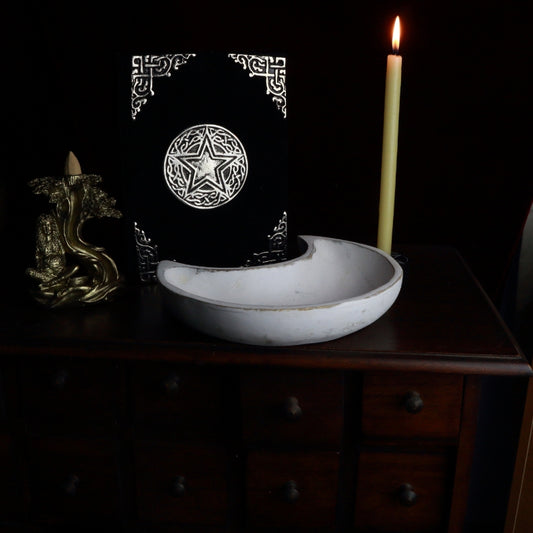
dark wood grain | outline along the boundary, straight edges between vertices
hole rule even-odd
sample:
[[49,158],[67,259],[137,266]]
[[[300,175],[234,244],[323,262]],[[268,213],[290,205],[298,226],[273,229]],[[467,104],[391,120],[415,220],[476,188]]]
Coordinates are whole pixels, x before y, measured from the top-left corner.
[[[60,438],[44,437],[30,440],[28,450],[30,493],[30,513],[33,518],[42,522],[64,523],[74,519],[82,522],[100,520],[104,518],[111,520],[118,518],[120,511],[120,504],[118,484],[118,461],[115,444],[111,440],[97,439]],[[75,490],[65,490],[71,476],[76,476],[79,481]]]
[[505,526],[505,533],[517,533],[533,531],[533,380],[529,380],[528,390],[521,431],[510,495]]
[[81,360],[77,358],[64,358],[45,357],[35,358],[20,365],[22,406],[24,417],[32,432],[63,434],[79,433],[90,434],[112,432],[117,422],[118,399],[121,392],[119,372],[114,362],[99,360]]
[[450,513],[448,533],[459,533],[463,531],[467,511],[470,482],[470,475],[472,467],[479,408],[480,396],[480,378],[476,376],[470,376],[465,379],[461,419],[460,438],[457,450],[457,455],[455,467],[453,496]]
[[[453,463],[450,456],[442,453],[414,453],[394,451],[368,451],[360,453],[356,495],[355,518],[355,528],[357,532],[390,532],[403,531],[411,533],[435,533],[445,531],[449,507],[450,467]],[[417,496],[417,502],[409,508],[401,504],[400,497],[400,487],[406,483],[410,484]]]
[[[17,505],[28,503],[29,514],[14,522],[21,526],[44,523],[79,527],[98,520],[129,525],[127,530],[161,530],[290,531],[345,531],[428,532],[462,531],[467,508],[478,411],[477,384],[481,375],[531,376],[532,370],[496,311],[453,248],[416,247],[403,250],[409,257],[402,291],[396,303],[382,318],[364,330],[331,342],[291,347],[254,347],[215,340],[178,324],[163,306],[157,286],[129,287],[115,302],[77,309],[45,310],[24,299],[0,301],[7,318],[0,323],[0,370],[2,374],[0,421],[0,469],[15,455],[21,461],[7,466],[7,475],[28,482],[30,499],[17,498]],[[416,493],[417,504],[409,508],[399,504],[398,491],[402,484],[412,487],[402,493],[406,502]],[[403,400],[409,392],[414,403],[407,411]],[[7,524],[0,516],[0,528]]]
[[[251,446],[286,446],[325,447],[329,449],[340,449],[343,428],[343,377],[341,372],[299,371],[289,369],[275,370],[248,370],[241,372],[241,390],[243,421],[243,434],[245,442]],[[294,398],[301,410],[301,415],[296,419],[288,418],[285,412],[287,398]]]
[[0,432],[7,431],[12,428],[19,414],[20,406],[20,395],[18,392],[18,377],[16,361],[12,358],[7,358],[0,361]]
[[379,320],[363,330],[331,342],[287,348],[267,348],[247,347],[217,340],[195,332],[178,323],[163,306],[157,287],[131,288],[113,303],[79,309],[49,311],[20,300],[0,302],[8,319],[0,325],[1,354],[46,353],[53,349],[53,353],[80,357],[153,358],[188,362],[253,365],[270,365],[302,367],[444,372],[448,373],[531,374],[531,370],[519,348],[488,298],[454,249],[445,247],[405,247],[409,260],[400,296],[391,309]]
[[23,515],[27,510],[27,500],[24,488],[24,481],[22,473],[20,456],[17,452],[15,443],[11,435],[5,434],[0,431],[0,516],[3,519],[20,520]]
[[178,439],[211,438],[223,435],[225,428],[224,370],[220,369],[199,369],[177,364],[145,361],[131,366],[131,381],[132,389],[131,402],[136,435],[141,436],[155,436]]
[[20,520],[27,510],[27,496],[23,466],[23,462],[14,430],[17,414],[16,374],[14,365],[5,363],[0,366],[0,520]]
[[[335,452],[280,452],[258,451],[249,453],[247,462],[246,480],[248,508],[247,513],[249,527],[285,527],[289,526],[306,528],[335,527],[336,501],[338,490],[339,454]],[[299,492],[299,497],[295,501],[287,502],[283,493],[284,487],[288,481],[294,481]]]
[[[137,506],[140,519],[155,523],[162,522],[170,522],[181,524],[213,525],[226,523],[228,516],[228,461],[227,452],[222,448],[206,444],[187,445],[165,442],[137,441],[135,445],[135,459]],[[172,492],[172,483],[179,475],[183,478],[183,493],[178,495]]]
[[[383,437],[404,439],[435,438],[455,440],[458,436],[460,424],[463,376],[420,373],[404,373],[400,375],[385,371],[384,373],[365,373],[363,388],[363,397],[362,432],[367,437]],[[411,391],[418,393],[424,405],[418,413],[410,413],[406,408],[405,403],[406,395]]]

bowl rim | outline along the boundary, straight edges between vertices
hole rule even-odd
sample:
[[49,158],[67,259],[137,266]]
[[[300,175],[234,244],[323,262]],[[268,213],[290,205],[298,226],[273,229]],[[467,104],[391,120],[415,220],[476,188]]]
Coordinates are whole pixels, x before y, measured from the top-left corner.
[[[365,300],[376,296],[386,291],[403,279],[403,270],[399,263],[390,255],[378,248],[369,245],[341,239],[309,235],[297,235],[298,239],[308,246],[302,254],[287,261],[262,265],[255,265],[247,267],[207,267],[183,263],[172,260],[162,260],[157,264],[156,275],[158,283],[171,292],[192,300],[227,309],[253,310],[258,311],[270,311],[311,310],[328,308],[347,303]],[[393,273],[391,277],[385,284],[359,295],[337,300],[324,301],[323,303],[313,304],[280,305],[256,304],[232,302],[205,297],[184,290],[172,284],[165,279],[164,273],[171,268],[179,268],[183,267],[200,271],[209,271],[213,272],[226,271],[237,271],[260,270],[284,267],[312,256],[316,251],[315,243],[320,240],[340,242],[350,244],[373,251],[385,258],[393,268]]]

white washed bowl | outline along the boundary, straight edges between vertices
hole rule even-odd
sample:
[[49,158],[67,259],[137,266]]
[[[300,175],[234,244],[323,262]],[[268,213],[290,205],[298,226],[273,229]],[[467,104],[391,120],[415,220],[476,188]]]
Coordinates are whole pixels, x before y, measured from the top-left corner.
[[308,246],[303,254],[286,262],[251,267],[231,268],[213,268],[193,266],[166,260],[160,262],[157,269],[157,277],[163,292],[165,303],[178,319],[195,329],[216,337],[240,343],[268,346],[286,346],[322,342],[338,338],[362,329],[382,316],[392,305],[400,292],[403,276],[402,268],[391,256],[374,247],[337,239],[312,236],[300,236],[300,241]]

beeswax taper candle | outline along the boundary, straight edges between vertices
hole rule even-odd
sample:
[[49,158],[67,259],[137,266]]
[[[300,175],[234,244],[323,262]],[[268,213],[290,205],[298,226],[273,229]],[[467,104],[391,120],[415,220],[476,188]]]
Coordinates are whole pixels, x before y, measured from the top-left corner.
[[387,253],[391,254],[396,178],[398,134],[402,63],[402,58],[399,54],[400,26],[400,19],[396,16],[393,32],[392,47],[393,53],[388,55],[387,62],[385,94],[383,136],[380,197],[379,206],[378,235],[377,246]]

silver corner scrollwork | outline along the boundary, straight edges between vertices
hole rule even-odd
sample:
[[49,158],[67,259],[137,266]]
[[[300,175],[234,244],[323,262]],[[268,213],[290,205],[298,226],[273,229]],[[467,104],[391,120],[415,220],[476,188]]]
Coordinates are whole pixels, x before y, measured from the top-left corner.
[[161,77],[170,77],[172,73],[187,62],[191,58],[197,54],[189,54],[140,55],[132,55],[131,70],[131,116],[134,121],[143,106],[148,101],[148,97],[154,95],[153,82],[154,78]]
[[257,76],[265,78],[266,88],[266,94],[272,94],[272,99],[276,106],[282,113],[285,119],[287,115],[286,106],[286,57],[281,57],[263,56],[231,53],[227,55],[246,70],[249,71],[249,76],[253,77]]
[[288,242],[287,219],[287,213],[283,211],[283,214],[277,225],[275,226],[272,234],[267,236],[268,244],[268,250],[261,252],[253,253],[252,258],[247,260],[244,266],[253,266],[286,261],[288,257]]
[[158,246],[152,243],[150,238],[148,238],[143,230],[142,231],[136,221],[134,224],[134,232],[138,269],[140,280],[147,283],[157,281],[156,271],[159,260]]
[[[131,69],[131,116],[134,121],[141,109],[147,102],[149,97],[155,95],[153,78],[168,77],[191,58],[197,55],[193,53],[187,54],[139,55],[132,56]],[[265,77],[266,93],[272,95],[272,99],[285,118],[287,114],[286,107],[286,57],[279,57],[231,53],[227,56],[247,70],[250,77]]]

